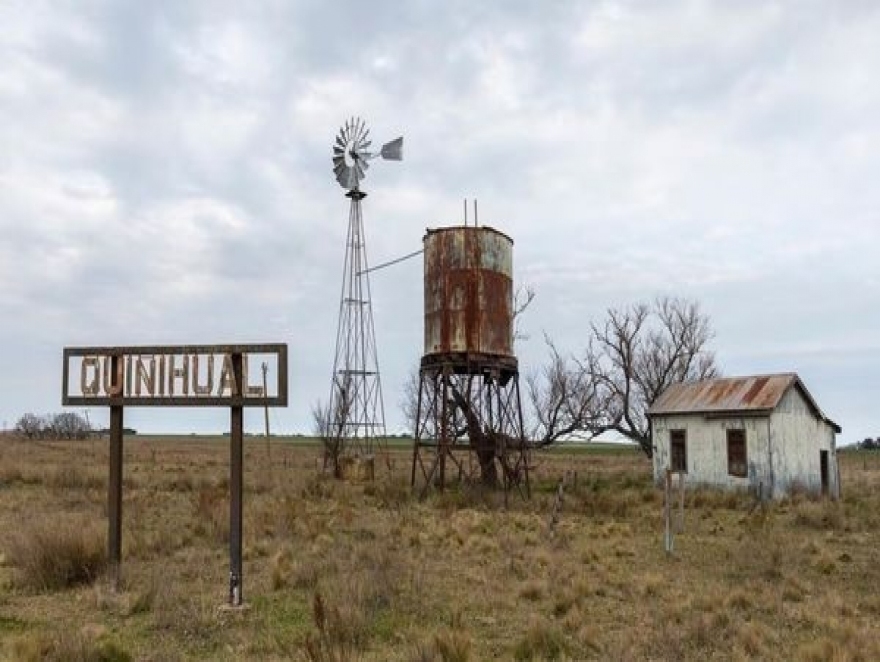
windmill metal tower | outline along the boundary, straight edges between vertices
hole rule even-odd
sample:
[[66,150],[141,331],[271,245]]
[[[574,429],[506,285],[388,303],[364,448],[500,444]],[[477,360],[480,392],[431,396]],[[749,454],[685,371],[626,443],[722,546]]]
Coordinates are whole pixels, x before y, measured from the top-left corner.
[[350,200],[349,217],[340,302],[335,355],[329,403],[326,415],[324,437],[334,451],[335,458],[329,458],[325,445],[324,466],[344,455],[371,456],[374,442],[383,443],[386,433],[382,393],[372,309],[365,236],[361,204],[366,195],[359,187],[371,160],[378,157],[388,160],[402,160],[402,137],[383,145],[378,152],[370,152],[369,130],[361,118],[352,118],[344,124],[336,138],[333,150],[333,168],[337,180],[346,191],[345,195]]

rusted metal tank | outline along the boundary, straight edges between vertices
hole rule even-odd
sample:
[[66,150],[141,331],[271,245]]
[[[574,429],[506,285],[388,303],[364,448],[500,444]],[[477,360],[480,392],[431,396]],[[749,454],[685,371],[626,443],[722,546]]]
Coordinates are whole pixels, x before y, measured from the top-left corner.
[[451,353],[474,353],[512,357],[512,311],[513,301],[512,278],[512,238],[490,227],[455,226],[428,230],[424,238],[424,355]]

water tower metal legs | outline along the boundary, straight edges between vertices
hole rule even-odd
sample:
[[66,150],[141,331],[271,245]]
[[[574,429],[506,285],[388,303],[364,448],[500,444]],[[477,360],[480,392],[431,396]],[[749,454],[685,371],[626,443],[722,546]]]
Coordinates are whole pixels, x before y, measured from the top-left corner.
[[[528,469],[528,447],[524,439],[518,373],[493,369],[472,371],[471,367],[451,364],[425,365],[421,367],[411,475],[411,484],[423,497],[432,486],[442,490],[451,481],[474,483],[478,482],[487,487],[502,487],[506,493],[516,487],[524,497],[530,496]],[[446,473],[451,468],[457,475]]]

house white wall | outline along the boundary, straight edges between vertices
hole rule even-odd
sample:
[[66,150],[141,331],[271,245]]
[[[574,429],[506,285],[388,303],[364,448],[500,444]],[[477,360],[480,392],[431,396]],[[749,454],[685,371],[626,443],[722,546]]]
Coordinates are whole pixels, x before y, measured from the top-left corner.
[[[657,415],[652,418],[654,451],[653,464],[655,484],[662,484],[665,472],[670,464],[670,430],[681,429],[686,430],[687,464],[686,484],[690,486],[701,485],[729,488],[761,488],[764,494],[780,497],[796,486],[818,493],[821,489],[820,450],[828,450],[829,493],[835,498],[839,496],[838,472],[834,431],[828,423],[818,418],[810,408],[798,388],[790,388],[772,413],[764,416],[707,416],[701,413]],[[747,478],[728,475],[727,450],[727,429],[745,429],[748,473]]]
[[797,486],[812,492],[821,492],[820,450],[828,451],[829,494],[837,499],[839,494],[838,471],[834,430],[827,422],[817,417],[810,408],[799,389],[791,388],[783,397],[771,416],[771,435],[773,454],[774,496],[782,496]]
[[[659,415],[653,419],[654,463],[654,479],[657,484],[663,483],[665,470],[670,466],[670,430],[681,429],[686,431],[687,474],[685,479],[687,485],[703,485],[736,488],[743,488],[760,484],[769,485],[768,468],[768,417],[740,416],[729,416],[722,418],[709,418],[702,414]],[[727,429],[740,429],[745,431],[748,477],[732,476],[728,474],[727,451]]]

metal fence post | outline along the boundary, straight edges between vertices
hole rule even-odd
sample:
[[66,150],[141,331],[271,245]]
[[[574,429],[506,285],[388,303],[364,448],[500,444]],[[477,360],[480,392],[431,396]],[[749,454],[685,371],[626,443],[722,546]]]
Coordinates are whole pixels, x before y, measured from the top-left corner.
[[[229,604],[236,607],[241,606],[243,599],[242,554],[243,484],[243,407],[239,404],[230,406],[230,565]],[[242,353],[232,354],[232,363],[237,395],[242,396],[244,385],[242,381]]]

